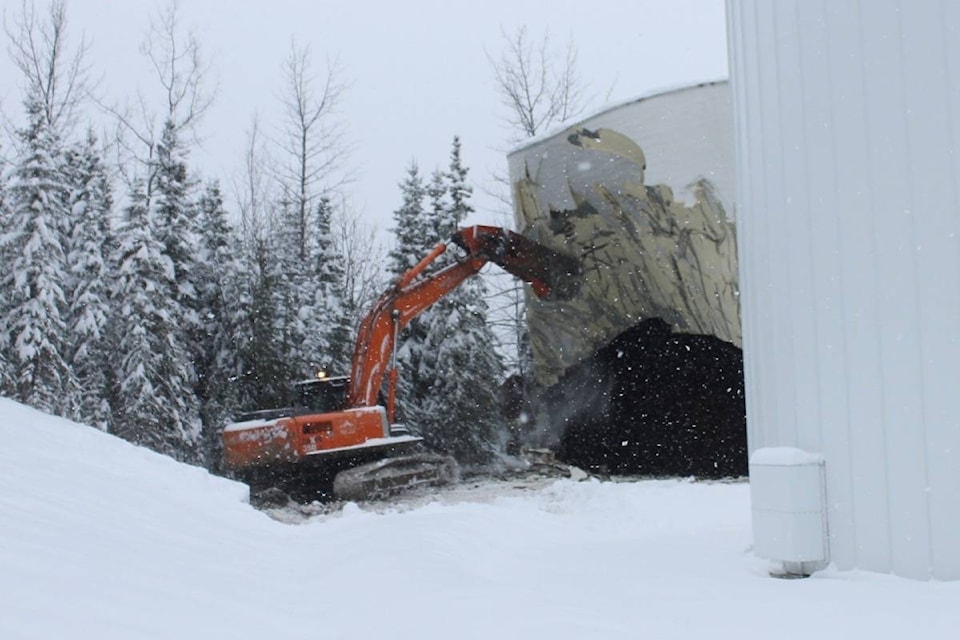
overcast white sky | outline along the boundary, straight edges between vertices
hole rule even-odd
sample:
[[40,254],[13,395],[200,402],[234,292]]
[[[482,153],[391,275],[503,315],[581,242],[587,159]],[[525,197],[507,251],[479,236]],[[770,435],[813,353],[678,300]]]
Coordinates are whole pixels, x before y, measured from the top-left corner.
[[[453,134],[461,135],[465,159],[476,184],[488,180],[491,173],[506,166],[503,151],[508,136],[485,50],[497,56],[502,48],[501,32],[524,24],[536,39],[547,29],[557,46],[572,37],[579,52],[578,69],[596,97],[595,106],[623,101],[662,87],[727,77],[724,0],[489,0],[467,3],[444,0],[371,1],[251,0],[180,0],[181,22],[197,33],[220,81],[217,99],[200,129],[204,147],[193,152],[192,159],[205,176],[219,176],[226,186],[239,166],[246,131],[256,110],[265,128],[277,125],[282,62],[288,54],[292,37],[311,46],[317,70],[323,69],[326,56],[339,58],[344,68],[343,79],[350,84],[341,105],[347,136],[355,149],[350,159],[359,177],[349,189],[350,203],[372,222],[388,228],[399,201],[397,185],[411,159],[416,159],[425,174],[446,164]],[[83,33],[91,43],[90,61],[95,75],[103,75],[102,93],[118,100],[135,93],[137,86],[157,88],[146,60],[137,52],[151,18],[166,0],[66,0],[73,42]],[[20,117],[18,77],[5,55],[0,67],[0,98],[6,113]],[[474,204],[483,211],[496,205],[478,191]],[[19,8],[19,1],[4,2],[7,21]],[[480,212],[477,221],[493,220]]]

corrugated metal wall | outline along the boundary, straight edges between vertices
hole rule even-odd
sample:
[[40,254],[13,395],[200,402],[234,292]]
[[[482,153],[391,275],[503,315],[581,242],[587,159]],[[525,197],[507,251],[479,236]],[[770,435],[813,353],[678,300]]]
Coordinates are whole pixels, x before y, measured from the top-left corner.
[[921,578],[960,579],[960,3],[947,0],[727,0],[738,175],[738,230],[750,448],[793,445],[825,456],[831,559],[841,568],[857,567]]

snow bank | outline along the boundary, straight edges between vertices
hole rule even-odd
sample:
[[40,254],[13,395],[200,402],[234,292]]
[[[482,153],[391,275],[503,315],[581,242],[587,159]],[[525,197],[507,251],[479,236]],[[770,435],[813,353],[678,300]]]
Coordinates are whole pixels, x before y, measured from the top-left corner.
[[850,638],[953,638],[960,623],[960,584],[915,582],[871,574],[828,571],[801,582],[768,578],[767,565],[751,556],[748,485],[681,481],[553,483],[543,488],[507,483],[477,488],[476,500],[467,491],[422,505],[372,510],[354,505],[297,526],[282,524],[247,506],[245,487],[137,448],[102,433],[0,399],[0,638],[237,638],[551,638]]
[[822,462],[822,456],[818,454],[791,447],[767,447],[755,450],[750,459],[750,465],[777,466],[815,465]]

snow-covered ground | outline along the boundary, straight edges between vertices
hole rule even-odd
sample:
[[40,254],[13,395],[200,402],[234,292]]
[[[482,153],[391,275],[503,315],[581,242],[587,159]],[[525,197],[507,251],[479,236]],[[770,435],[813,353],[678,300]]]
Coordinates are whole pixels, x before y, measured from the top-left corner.
[[886,638],[951,639],[960,637],[960,583],[917,582],[875,574],[827,570],[807,580],[781,580],[768,577],[769,566],[751,555],[748,485],[681,481],[501,483],[466,487],[396,505],[353,506],[289,524],[249,507],[245,487],[132,446],[110,436],[0,399],[0,638],[197,639],[364,638],[503,638],[508,639],[665,638]]

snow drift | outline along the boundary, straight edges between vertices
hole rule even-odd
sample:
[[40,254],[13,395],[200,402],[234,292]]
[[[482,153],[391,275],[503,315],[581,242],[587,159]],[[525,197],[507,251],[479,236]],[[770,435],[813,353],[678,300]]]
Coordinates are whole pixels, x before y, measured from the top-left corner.
[[294,525],[280,523],[246,504],[247,488],[128,444],[106,434],[0,399],[0,638],[356,638],[688,638],[692,637],[783,638],[953,638],[960,623],[960,584],[911,581],[874,574],[825,571],[808,580],[786,581],[769,578],[767,565],[750,554],[749,490],[745,483],[715,484],[676,480],[626,482],[480,483],[398,504],[356,505]]

